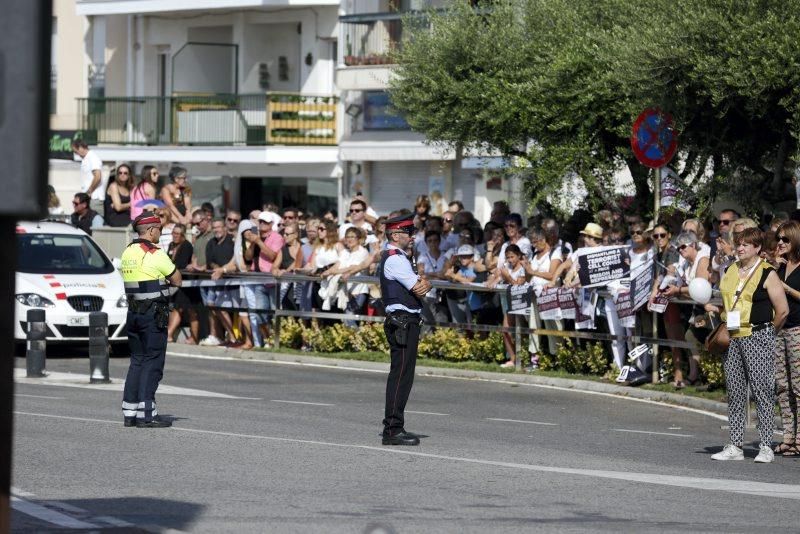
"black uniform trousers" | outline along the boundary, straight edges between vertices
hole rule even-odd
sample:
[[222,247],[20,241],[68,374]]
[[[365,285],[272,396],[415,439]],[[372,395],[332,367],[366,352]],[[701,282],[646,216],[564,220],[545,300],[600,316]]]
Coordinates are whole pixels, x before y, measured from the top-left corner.
[[127,315],[127,325],[129,345],[131,353],[130,364],[125,383],[123,398],[123,413],[126,418],[135,417],[139,420],[150,422],[157,413],[155,402],[155,394],[160,381],[163,375],[167,342],[167,328],[159,328],[156,318],[155,306],[151,306],[146,311],[140,312],[129,311]]
[[[404,431],[404,411],[413,383],[414,378],[420,332],[419,314],[407,314],[413,316],[417,320],[412,320],[408,326],[406,345],[399,345],[395,337],[396,326],[387,320],[384,324],[384,328],[390,347],[391,362],[386,391],[385,417],[383,421],[384,429],[383,434],[389,436],[397,434]],[[406,312],[393,312],[393,314],[406,314]]]

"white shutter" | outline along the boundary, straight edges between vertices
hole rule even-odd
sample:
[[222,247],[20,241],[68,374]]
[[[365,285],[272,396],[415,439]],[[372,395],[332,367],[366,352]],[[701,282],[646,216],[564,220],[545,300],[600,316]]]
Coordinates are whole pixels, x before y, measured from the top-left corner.
[[430,167],[430,161],[390,161],[388,162],[371,162],[370,204],[379,215],[387,215],[392,211],[404,208],[413,210],[417,195],[428,194],[428,182]]
[[[458,199],[462,202],[466,210],[474,214],[475,206],[475,201],[476,181],[481,178],[481,170],[473,169],[465,169],[461,167],[460,162],[453,164],[453,196],[452,200]],[[461,198],[456,197],[456,193],[460,191]]]

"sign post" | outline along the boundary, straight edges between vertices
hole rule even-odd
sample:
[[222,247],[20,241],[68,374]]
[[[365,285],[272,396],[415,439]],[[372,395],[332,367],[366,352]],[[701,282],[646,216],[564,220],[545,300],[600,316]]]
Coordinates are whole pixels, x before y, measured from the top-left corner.
[[[664,112],[658,107],[646,108],[633,123],[631,139],[632,149],[637,159],[644,165],[654,169],[654,224],[658,224],[660,212],[661,180],[662,169],[674,156],[677,150],[677,134],[674,129],[674,123],[671,115]],[[658,383],[658,346],[655,346],[653,352],[652,383]],[[653,337],[657,337],[657,314],[653,313]]]

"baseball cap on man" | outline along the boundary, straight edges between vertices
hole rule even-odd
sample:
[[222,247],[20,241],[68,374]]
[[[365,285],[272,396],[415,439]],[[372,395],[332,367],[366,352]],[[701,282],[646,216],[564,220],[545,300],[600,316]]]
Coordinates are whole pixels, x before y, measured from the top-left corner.
[[282,223],[282,218],[277,214],[273,212],[265,210],[260,213],[257,220],[272,224],[273,231],[279,231],[279,224]]

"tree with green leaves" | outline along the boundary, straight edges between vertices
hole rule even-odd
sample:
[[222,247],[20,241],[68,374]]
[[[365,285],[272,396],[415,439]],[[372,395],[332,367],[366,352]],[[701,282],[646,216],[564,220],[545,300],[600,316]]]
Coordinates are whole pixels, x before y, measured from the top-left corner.
[[674,116],[680,144],[681,177],[690,182],[701,208],[722,192],[754,206],[761,199],[772,201],[783,199],[798,149],[800,121],[800,0],[707,0],[701,3],[688,0],[498,0],[475,7],[456,1],[445,10],[406,20],[403,47],[397,54],[398,68],[389,88],[393,104],[414,129],[425,134],[431,141],[459,149],[476,148],[514,156],[526,178],[526,190],[535,204],[560,191],[566,176],[579,176],[593,208],[617,202],[612,176],[627,164],[632,173],[640,206],[653,204],[647,169],[635,160],[630,145],[631,125],[645,107],[658,106]]

